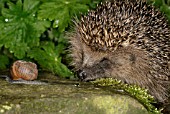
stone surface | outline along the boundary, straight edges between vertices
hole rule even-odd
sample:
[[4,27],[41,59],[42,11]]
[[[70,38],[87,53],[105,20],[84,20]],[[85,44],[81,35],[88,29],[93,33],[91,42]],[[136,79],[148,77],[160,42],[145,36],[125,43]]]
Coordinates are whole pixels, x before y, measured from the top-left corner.
[[92,84],[88,83],[80,83],[76,81],[65,80],[56,78],[57,77],[50,74],[44,73],[43,73],[39,75],[39,80],[48,82],[50,84],[48,85],[36,85],[10,84],[7,82],[2,78],[0,78],[0,113],[13,114],[39,114],[37,113],[46,114],[101,114],[148,114],[147,110],[136,100],[126,95],[124,95],[118,94],[106,89],[94,87]]

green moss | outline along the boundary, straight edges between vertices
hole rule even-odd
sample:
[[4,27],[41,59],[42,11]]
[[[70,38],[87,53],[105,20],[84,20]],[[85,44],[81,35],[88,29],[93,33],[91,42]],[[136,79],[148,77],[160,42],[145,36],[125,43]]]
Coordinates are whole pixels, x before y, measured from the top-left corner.
[[50,114],[148,114],[148,112],[145,107],[141,105],[138,101],[126,95],[116,94],[112,94],[112,92],[106,91],[101,88],[97,88],[95,87],[91,84],[82,82],[74,81],[63,79],[57,78],[53,75],[50,73],[45,72],[41,72],[38,77],[40,81],[45,81],[49,83],[48,85],[29,85],[11,84],[7,83],[4,79],[0,79],[0,114],[45,114],[43,113]]
[[144,105],[149,112],[155,114],[159,114],[162,112],[151,104],[157,102],[153,99],[155,98],[149,94],[148,95],[148,90],[146,89],[140,88],[139,86],[135,85],[130,85],[122,83],[120,80],[109,78],[100,78],[102,79],[98,79],[94,81],[91,82],[94,84],[100,86],[108,86],[112,88],[113,90],[117,89],[115,90],[121,90],[125,93],[127,93],[131,96],[135,98]]

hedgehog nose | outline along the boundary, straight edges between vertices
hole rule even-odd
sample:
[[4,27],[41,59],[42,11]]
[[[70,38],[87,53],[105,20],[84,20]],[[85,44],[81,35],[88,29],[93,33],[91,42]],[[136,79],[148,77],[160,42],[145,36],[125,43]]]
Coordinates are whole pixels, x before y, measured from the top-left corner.
[[81,81],[85,79],[87,74],[86,73],[84,70],[78,70],[78,77]]

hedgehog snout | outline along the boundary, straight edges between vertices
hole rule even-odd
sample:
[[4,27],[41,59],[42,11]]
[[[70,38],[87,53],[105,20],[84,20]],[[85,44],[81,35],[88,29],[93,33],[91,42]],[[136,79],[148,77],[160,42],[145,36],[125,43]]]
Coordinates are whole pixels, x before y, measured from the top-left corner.
[[82,81],[87,77],[87,73],[83,70],[78,70],[77,72],[78,78]]

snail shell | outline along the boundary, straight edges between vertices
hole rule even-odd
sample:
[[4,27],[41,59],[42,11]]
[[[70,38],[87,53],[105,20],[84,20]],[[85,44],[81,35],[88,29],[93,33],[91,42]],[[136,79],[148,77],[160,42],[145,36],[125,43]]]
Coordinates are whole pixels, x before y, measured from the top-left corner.
[[28,80],[33,80],[37,79],[38,73],[37,65],[35,63],[23,61],[24,60],[18,60],[14,62],[11,68],[10,73],[11,71],[11,76],[13,80],[21,80],[19,79]]

